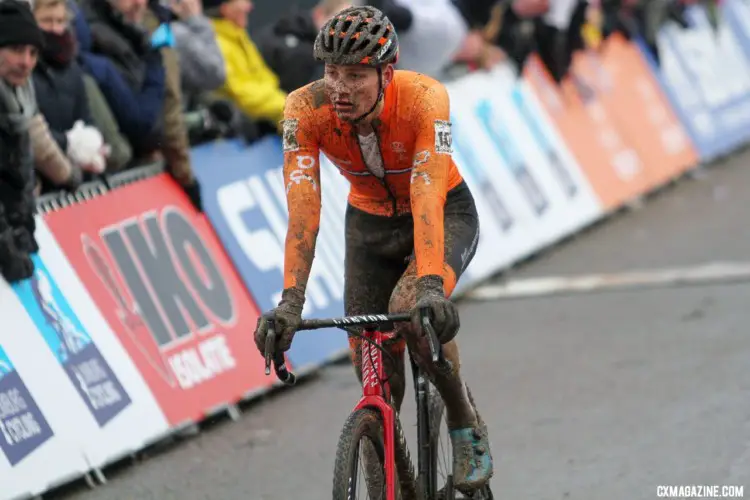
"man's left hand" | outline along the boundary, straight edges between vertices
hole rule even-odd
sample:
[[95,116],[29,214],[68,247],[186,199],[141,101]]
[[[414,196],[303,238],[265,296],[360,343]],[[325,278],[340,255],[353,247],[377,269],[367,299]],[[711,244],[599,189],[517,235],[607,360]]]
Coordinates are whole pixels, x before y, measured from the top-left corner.
[[454,303],[449,299],[445,297],[443,282],[443,278],[436,275],[428,275],[417,279],[417,303],[411,314],[412,326],[416,331],[422,331],[421,314],[422,309],[428,309],[431,323],[442,345],[451,341],[457,334],[460,327],[460,323],[458,311]]

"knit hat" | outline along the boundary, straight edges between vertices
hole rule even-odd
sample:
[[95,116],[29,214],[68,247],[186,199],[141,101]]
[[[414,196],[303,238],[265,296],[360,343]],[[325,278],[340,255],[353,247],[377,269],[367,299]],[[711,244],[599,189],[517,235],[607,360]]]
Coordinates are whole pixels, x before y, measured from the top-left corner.
[[31,10],[29,3],[23,0],[0,0],[0,47],[4,47],[14,45],[31,45],[40,49],[44,47],[44,41],[42,32],[38,26]]

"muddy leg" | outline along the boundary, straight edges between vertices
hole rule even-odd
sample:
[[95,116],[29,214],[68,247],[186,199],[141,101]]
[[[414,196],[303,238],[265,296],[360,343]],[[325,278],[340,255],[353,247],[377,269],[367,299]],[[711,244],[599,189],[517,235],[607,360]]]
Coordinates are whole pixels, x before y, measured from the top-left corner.
[[[458,349],[455,341],[451,341],[443,346],[445,357],[452,362],[452,371],[447,374],[441,374],[435,370],[430,359],[430,351],[426,338],[414,332],[409,324],[399,324],[399,331],[402,337],[406,339],[408,346],[419,366],[433,382],[445,403],[447,424],[450,429],[457,429],[477,426],[476,415],[460,374],[460,365]],[[397,285],[392,295],[389,307],[390,312],[405,312],[410,310],[416,305],[416,285],[417,277],[414,269],[411,265]]]

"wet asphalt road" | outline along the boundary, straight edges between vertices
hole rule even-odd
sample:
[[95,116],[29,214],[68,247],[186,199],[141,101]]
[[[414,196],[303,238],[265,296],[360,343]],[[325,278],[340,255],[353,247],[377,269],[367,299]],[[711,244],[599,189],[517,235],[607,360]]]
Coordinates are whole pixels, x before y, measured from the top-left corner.
[[[497,499],[530,500],[636,500],[657,498],[657,485],[703,484],[742,485],[750,498],[750,283],[672,288],[660,288],[484,303],[462,303],[462,367],[489,427],[496,462],[493,488]],[[203,500],[257,500],[330,500],[334,453],[340,429],[359,392],[351,367],[342,364],[330,367],[304,384],[247,408],[239,422],[221,421],[197,436],[109,474],[109,484],[90,491],[83,487],[44,497],[90,500]],[[705,178],[687,181],[650,201],[641,209],[621,216],[548,253],[511,274],[515,278],[681,266],[720,260],[750,260],[750,152],[709,170]],[[411,416],[413,392],[409,388],[405,413]]]

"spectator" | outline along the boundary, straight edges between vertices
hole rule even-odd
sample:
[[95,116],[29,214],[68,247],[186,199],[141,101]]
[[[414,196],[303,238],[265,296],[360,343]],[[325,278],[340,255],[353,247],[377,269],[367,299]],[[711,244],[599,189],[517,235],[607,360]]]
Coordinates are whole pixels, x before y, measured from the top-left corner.
[[98,25],[99,16],[93,5],[82,0],[82,10],[71,3],[74,14],[74,25],[79,47],[79,61],[85,72],[93,78],[108,104],[120,130],[133,148],[135,155],[143,149],[142,144],[148,141],[151,134],[156,128],[156,124],[164,106],[165,82],[165,70],[158,55],[144,58],[142,76],[139,86],[130,86],[113,61],[108,57],[107,50],[102,48],[101,41],[94,42],[87,17]]
[[402,28],[396,27],[401,43],[398,67],[419,72],[438,79],[443,78],[443,72],[458,53],[469,32],[467,24],[457,7],[449,0],[396,0],[396,4],[389,9],[384,5],[382,9],[390,17],[395,14],[394,18],[408,19],[409,26]]
[[320,0],[318,4],[310,10],[304,11],[294,8],[286,15],[260,33],[257,39],[259,49],[265,61],[273,72],[278,76],[281,89],[288,93],[323,77],[323,65],[314,59],[313,54],[314,41],[319,31],[327,21],[336,13],[355,4],[350,0]]
[[205,92],[216,90],[224,84],[226,77],[226,73],[223,56],[216,40],[216,34],[212,25],[208,18],[203,15],[201,0],[172,0],[171,9],[180,19],[172,24],[176,48],[179,56],[180,62],[182,88],[186,96],[191,96]]
[[30,77],[37,60],[38,52],[43,47],[43,37],[26,2],[15,0],[4,0],[0,5],[0,274],[11,283],[32,277],[35,267],[29,255],[39,250],[34,238],[35,226],[34,215],[35,209],[33,156],[29,129],[37,109]]
[[149,74],[157,78],[160,73],[164,76],[163,101],[155,111],[157,117],[145,134],[141,132],[138,143],[133,144],[136,158],[146,160],[163,159],[167,170],[184,190],[198,210],[202,210],[199,185],[193,174],[190,162],[188,137],[184,122],[180,78],[180,69],[177,55],[172,48],[173,38],[168,25],[176,18],[154,0],[104,0],[82,0],[83,9],[91,31],[94,52],[109,57],[133,94],[139,93]]
[[266,64],[258,49],[251,40],[246,30],[249,14],[253,6],[252,0],[206,0],[204,4],[207,15],[212,18],[221,50],[226,64],[227,78],[219,93],[233,102],[240,110],[245,115],[269,130],[278,131],[282,117],[287,93],[280,88],[278,78]]
[[114,115],[105,97],[97,83],[91,75],[83,73],[83,81],[86,95],[93,123],[102,134],[105,142],[109,148],[109,154],[106,169],[107,173],[114,173],[123,169],[130,163],[133,153],[132,148],[128,140],[121,131]]
[[505,13],[510,7],[526,0],[450,0],[463,18],[467,32],[458,50],[454,55],[454,62],[467,64],[471,67],[489,68],[504,58],[502,51],[492,43],[492,37],[500,30],[497,25],[501,23]]
[[104,143],[100,132],[93,126],[83,79],[83,72],[75,60],[75,37],[69,26],[70,15],[67,9],[66,0],[35,0],[34,5],[34,14],[37,22],[42,31],[45,43],[34,71],[34,85],[38,106],[49,126],[51,133],[57,144],[76,168],[95,173],[104,172],[109,149]]

